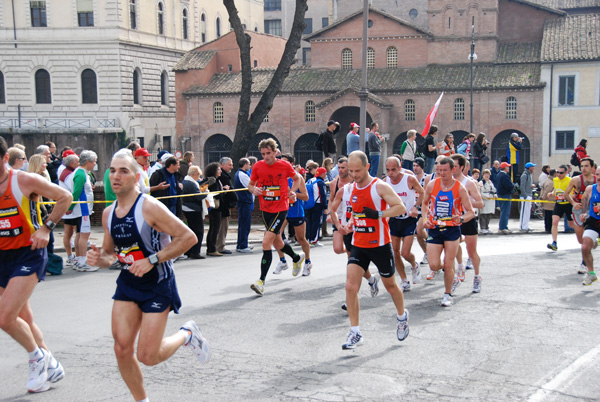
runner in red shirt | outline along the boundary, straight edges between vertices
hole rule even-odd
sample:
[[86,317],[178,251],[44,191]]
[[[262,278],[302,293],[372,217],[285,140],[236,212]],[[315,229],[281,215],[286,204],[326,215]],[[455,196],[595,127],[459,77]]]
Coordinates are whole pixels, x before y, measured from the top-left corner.
[[[251,285],[251,289],[261,296],[264,294],[264,284],[272,259],[271,245],[292,257],[295,270],[301,265],[304,259],[304,253],[296,254],[290,245],[283,242],[280,231],[282,225],[286,218],[289,207],[289,197],[295,198],[297,190],[300,184],[300,177],[289,163],[276,159],[277,149],[277,143],[272,139],[266,139],[260,142],[259,147],[263,160],[256,163],[253,167],[248,188],[253,194],[259,197],[260,208],[266,229],[263,241],[263,257],[261,261],[261,278]],[[293,179],[293,184],[291,190],[288,185],[288,177]]]

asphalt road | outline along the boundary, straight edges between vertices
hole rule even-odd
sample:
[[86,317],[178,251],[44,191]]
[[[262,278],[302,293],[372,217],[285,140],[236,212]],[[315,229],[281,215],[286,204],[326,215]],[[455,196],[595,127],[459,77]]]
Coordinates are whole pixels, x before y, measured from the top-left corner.
[[[170,360],[155,367],[143,367],[148,394],[152,401],[229,401],[252,400],[277,401],[466,401],[576,401],[599,400],[600,386],[596,380],[600,365],[599,322],[600,283],[587,287],[581,286],[582,276],[575,273],[581,257],[574,235],[559,235],[559,252],[547,251],[548,234],[481,237],[483,286],[480,294],[471,293],[473,271],[467,271],[467,279],[457,291],[453,308],[440,308],[443,286],[441,279],[416,285],[404,296],[410,313],[410,336],[402,343],[395,337],[395,309],[384,288],[376,298],[370,298],[366,282],[361,290],[361,330],[366,342],[354,352],[340,349],[350,328],[346,313],[339,308],[345,297],[345,257],[332,254],[330,243],[313,250],[313,275],[293,278],[290,270],[267,278],[265,297],[257,297],[248,286],[259,276],[259,253],[176,263],[176,273],[183,306],[179,315],[170,315],[166,333],[173,333],[187,319],[195,319],[213,348],[213,359],[204,366],[198,365],[191,352],[182,347]],[[133,401],[118,371],[112,347],[110,316],[117,272],[105,270],[93,273],[78,273],[67,269],[62,277],[50,277],[37,287],[31,300],[36,318],[53,353],[64,365],[67,376],[46,394],[26,395],[27,355],[10,337],[0,331],[0,401]]]

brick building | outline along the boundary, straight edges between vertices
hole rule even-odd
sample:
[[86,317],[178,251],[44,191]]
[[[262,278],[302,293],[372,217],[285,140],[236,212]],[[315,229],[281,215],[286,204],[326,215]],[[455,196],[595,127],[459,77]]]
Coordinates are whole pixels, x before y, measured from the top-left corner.
[[[540,52],[545,22],[566,17],[565,11],[524,0],[481,0],[474,2],[461,1],[429,0],[427,4],[428,24],[425,28],[375,8],[370,9],[369,17],[367,122],[378,121],[381,133],[390,134],[386,154],[398,150],[409,129],[421,130],[427,115],[441,92],[445,92],[435,123],[440,129],[439,140],[452,131],[458,144],[470,129],[470,65],[471,25],[474,29],[476,61],[474,67],[473,116],[473,132],[486,132],[491,143],[491,159],[504,156],[510,134],[515,131],[524,138],[521,165],[528,161],[541,162],[543,95],[546,83],[541,80]],[[261,138],[275,137],[285,152],[294,152],[302,164],[308,157],[321,161],[322,155],[314,149],[314,140],[330,118],[338,121],[343,125],[336,139],[339,153],[344,153],[345,135],[351,122],[358,122],[362,35],[362,10],[359,10],[303,38],[311,43],[312,67],[293,68],[273,106],[249,150],[250,154],[259,154],[256,145]],[[176,78],[178,120],[177,135],[191,138],[192,150],[198,152],[197,161],[205,164],[227,154],[235,131],[242,75],[236,71],[217,71],[205,61],[205,81],[193,82],[186,78],[190,70],[200,67],[184,59],[177,65]],[[253,70],[253,89],[256,103],[274,70],[257,59],[258,68]],[[212,56],[206,54],[208,44],[190,52],[186,58],[201,54],[211,60],[226,49],[224,37],[211,44]],[[258,43],[253,42],[253,51],[260,55]]]

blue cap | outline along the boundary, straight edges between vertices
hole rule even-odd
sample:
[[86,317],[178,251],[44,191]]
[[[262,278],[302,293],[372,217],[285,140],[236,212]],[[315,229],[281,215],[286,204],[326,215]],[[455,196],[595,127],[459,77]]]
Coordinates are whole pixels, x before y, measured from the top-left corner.
[[531,162],[529,162],[525,164],[525,168],[527,169],[531,167],[535,167],[537,165]]
[[168,151],[164,150],[160,150],[162,151],[158,152],[157,156],[157,160],[158,159],[160,160],[164,154],[168,153]]

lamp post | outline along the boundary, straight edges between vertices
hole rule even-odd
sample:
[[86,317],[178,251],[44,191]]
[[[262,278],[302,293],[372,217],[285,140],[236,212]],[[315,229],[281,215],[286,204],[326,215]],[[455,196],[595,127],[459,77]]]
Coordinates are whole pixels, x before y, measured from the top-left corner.
[[470,133],[473,133],[473,94],[474,66],[474,62],[477,58],[477,55],[475,53],[474,30],[474,25],[472,25],[472,33],[471,50],[469,55],[470,65]]
[[366,101],[368,97],[367,80],[367,56],[368,34],[369,6],[369,0],[364,0],[363,17],[363,23],[362,64],[361,88],[358,95],[360,101],[359,132],[359,143],[360,141],[359,149],[364,152],[365,151],[366,129],[367,120],[366,117]]

